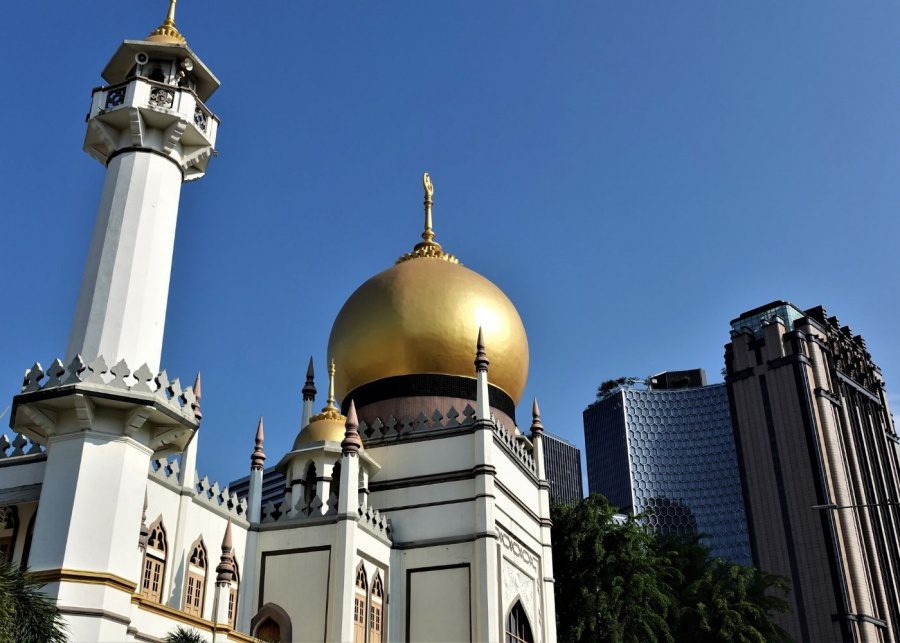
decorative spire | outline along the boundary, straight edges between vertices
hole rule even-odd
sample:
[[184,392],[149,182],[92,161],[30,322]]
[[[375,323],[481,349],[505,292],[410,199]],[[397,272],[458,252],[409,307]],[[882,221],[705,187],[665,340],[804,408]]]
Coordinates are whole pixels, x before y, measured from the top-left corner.
[[306,375],[306,381],[302,389],[303,400],[314,400],[317,393],[314,380],[314,370],[313,359],[311,355]]
[[234,578],[234,562],[232,541],[231,528],[231,521],[229,518],[226,528],[221,547],[221,552],[220,561],[216,569],[217,574],[216,583],[230,583]]
[[433,197],[434,189],[429,175],[426,171],[423,176],[425,223],[422,235],[423,241],[416,244],[412,252],[403,255],[396,261],[399,263],[416,258],[426,257],[442,259],[454,263],[460,263],[454,255],[444,252],[441,245],[434,240],[435,236],[433,229],[432,214]]
[[486,353],[483,337],[483,331],[481,325],[479,328],[476,349],[476,357],[474,362],[477,372],[487,372],[490,363]]
[[175,10],[176,0],[169,0],[169,8],[166,18],[163,23],[149,34],[147,38],[148,41],[178,44],[186,44],[186,40],[183,35],[179,32],[175,25]]
[[195,399],[191,406],[195,416],[198,421],[202,420],[202,413],[200,401],[201,400],[202,392],[201,376],[200,371],[198,371],[192,389]]
[[544,428],[542,424],[539,406],[536,397],[533,401],[532,413],[533,419],[531,426],[531,432],[532,436],[544,434]]
[[345,436],[341,444],[343,454],[356,455],[362,446],[362,442],[357,429],[359,425],[354,401],[351,398],[350,405],[345,423]]
[[147,491],[145,487],[145,493],[141,523],[139,541],[139,547],[142,551],[146,549],[148,543],[150,532],[146,522],[147,518],[148,500]]
[[251,455],[251,469],[263,469],[266,456],[263,449],[264,439],[264,432],[263,417],[260,416],[255,438],[255,445],[253,453]]

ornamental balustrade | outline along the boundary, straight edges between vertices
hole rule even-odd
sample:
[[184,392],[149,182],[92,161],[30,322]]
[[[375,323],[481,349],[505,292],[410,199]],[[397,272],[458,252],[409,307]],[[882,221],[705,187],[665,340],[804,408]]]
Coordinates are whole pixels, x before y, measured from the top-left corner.
[[149,108],[167,113],[172,113],[191,123],[212,142],[219,123],[218,117],[210,111],[191,88],[171,85],[141,77],[136,77],[121,83],[94,89],[92,96],[92,106],[89,118],[102,114],[108,114],[120,109],[133,108]]

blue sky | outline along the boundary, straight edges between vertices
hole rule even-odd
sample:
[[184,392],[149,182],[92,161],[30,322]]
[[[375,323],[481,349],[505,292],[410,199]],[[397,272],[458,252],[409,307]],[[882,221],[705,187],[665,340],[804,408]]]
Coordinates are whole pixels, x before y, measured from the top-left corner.
[[[204,380],[200,473],[224,481],[246,474],[257,415],[265,415],[270,463],[288,448],[298,428],[303,373],[310,353],[322,368],[330,325],[346,297],[365,279],[388,266],[418,238],[421,222],[421,172],[428,169],[435,183],[435,229],[446,249],[499,285],[520,309],[530,339],[531,371],[525,399],[538,395],[547,428],[582,446],[581,414],[602,379],[700,366],[718,381],[730,318],[779,297],[806,308],[820,303],[864,335],[899,404],[900,382],[897,238],[900,227],[900,4],[881,2],[486,2],[257,2],[181,0],[177,22],[191,46],[223,81],[209,105],[223,120],[208,177],[183,188],[163,360],[170,375],[189,380],[201,368]],[[103,168],[81,151],[89,93],[121,39],[142,37],[162,20],[165,0],[68,2],[59,0],[6,6],[4,95],[0,109],[5,125],[0,167],[3,230],[0,257],[0,412],[16,392],[25,367],[63,354],[103,177]]]

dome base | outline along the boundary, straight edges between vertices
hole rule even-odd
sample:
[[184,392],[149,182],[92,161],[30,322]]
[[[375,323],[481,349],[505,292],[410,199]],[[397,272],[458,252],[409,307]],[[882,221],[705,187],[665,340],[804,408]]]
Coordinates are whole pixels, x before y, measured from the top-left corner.
[[[369,423],[378,418],[383,421],[392,416],[399,420],[403,416],[417,417],[420,412],[429,418],[436,410],[445,415],[452,406],[461,416],[466,404],[474,405],[476,398],[476,380],[472,378],[442,374],[412,374],[387,377],[358,387],[345,396],[341,406],[342,412],[346,414],[351,398],[354,402],[360,419]],[[495,386],[489,385],[489,404],[500,421],[511,431],[515,425],[515,404],[508,394]]]

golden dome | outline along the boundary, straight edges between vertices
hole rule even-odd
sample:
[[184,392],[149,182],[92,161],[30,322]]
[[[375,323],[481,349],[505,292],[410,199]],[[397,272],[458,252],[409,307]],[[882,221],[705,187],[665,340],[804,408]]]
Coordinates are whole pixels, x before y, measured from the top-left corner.
[[300,432],[294,442],[293,449],[295,450],[306,444],[321,441],[341,442],[345,436],[345,426],[346,418],[335,405],[334,388],[335,384],[335,364],[332,359],[329,369],[329,389],[327,403],[320,413],[311,417],[309,422]]
[[391,376],[430,373],[475,377],[474,356],[479,327],[483,328],[487,353],[490,360],[489,381],[518,402],[523,392],[528,375],[529,357],[526,333],[517,310],[503,292],[488,279],[458,263],[453,255],[447,255],[433,239],[430,211],[430,182],[426,177],[426,231],[413,252],[401,257],[397,264],[369,279],[352,294],[338,314],[331,331],[328,352],[342,366],[335,385],[343,397],[361,385]]

